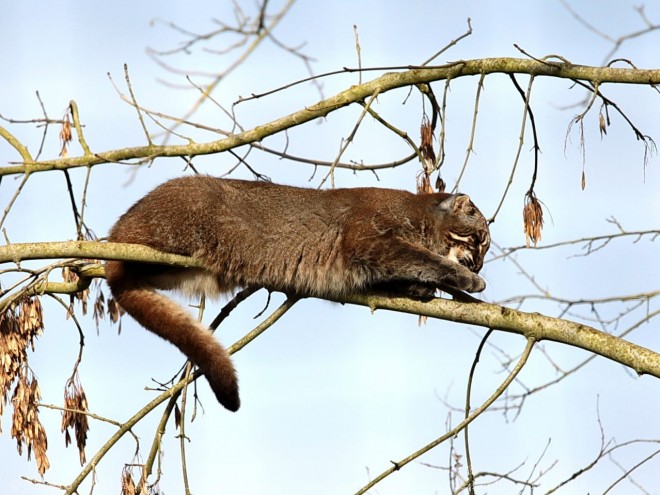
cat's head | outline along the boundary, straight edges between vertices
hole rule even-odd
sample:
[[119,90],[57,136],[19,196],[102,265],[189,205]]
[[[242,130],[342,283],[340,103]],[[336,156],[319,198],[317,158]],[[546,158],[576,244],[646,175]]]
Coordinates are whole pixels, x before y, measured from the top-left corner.
[[490,236],[487,221],[479,210],[472,202],[468,196],[463,194],[452,195],[441,201],[439,208],[447,214],[443,223],[445,248],[447,252],[446,257],[464,266],[477,274],[482,268],[485,255],[490,246]]

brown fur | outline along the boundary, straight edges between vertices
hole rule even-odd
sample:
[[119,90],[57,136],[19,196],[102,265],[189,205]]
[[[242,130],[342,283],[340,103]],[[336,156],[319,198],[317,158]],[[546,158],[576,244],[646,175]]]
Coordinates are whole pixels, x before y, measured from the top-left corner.
[[206,271],[110,260],[106,265],[107,280],[118,303],[142,325],[175,345],[203,371],[220,403],[234,412],[240,405],[235,371],[225,350],[202,325],[177,304],[154,290],[180,289],[188,293],[222,293],[241,287],[260,287],[307,296],[338,296],[375,289],[393,290],[417,297],[431,298],[437,288],[475,292],[483,291],[486,283],[476,274],[481,268],[490,240],[485,219],[467,196],[442,193],[418,195],[398,190],[371,188],[324,190],[303,189],[267,183],[194,176],[172,180],[160,186],[139,201],[122,216],[110,232],[109,241],[143,244],[166,252],[196,257],[204,263]]

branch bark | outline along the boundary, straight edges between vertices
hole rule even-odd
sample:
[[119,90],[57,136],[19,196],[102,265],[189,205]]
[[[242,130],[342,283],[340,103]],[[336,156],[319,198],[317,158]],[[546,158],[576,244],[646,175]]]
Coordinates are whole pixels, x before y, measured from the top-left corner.
[[[347,303],[365,306],[373,310],[382,309],[426,316],[459,323],[479,326],[521,335],[529,339],[554,341],[589,351],[631,368],[640,375],[647,374],[660,378],[660,354],[589,326],[567,320],[555,318],[536,313],[530,313],[484,302],[473,303],[436,298],[428,303],[401,297],[393,297],[375,294],[355,294],[340,298],[328,299],[341,303]],[[193,258],[163,253],[141,245],[77,241],[67,242],[24,244],[13,244],[0,247],[0,263],[52,258],[83,258],[128,260],[175,265],[185,267],[202,267],[201,263]],[[97,269],[93,274],[100,275]]]

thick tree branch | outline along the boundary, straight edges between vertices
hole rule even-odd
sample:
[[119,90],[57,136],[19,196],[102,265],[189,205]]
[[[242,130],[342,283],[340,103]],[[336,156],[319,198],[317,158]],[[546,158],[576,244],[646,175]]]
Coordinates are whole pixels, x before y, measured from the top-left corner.
[[183,256],[161,252],[143,245],[133,244],[107,243],[92,241],[65,241],[63,242],[18,243],[0,246],[0,263],[11,262],[17,263],[25,260],[70,258],[83,259],[128,260],[150,263],[167,264],[185,267],[203,267],[199,260]]
[[[587,81],[593,84],[614,83],[649,85],[660,84],[660,69],[649,70],[626,68],[597,67],[576,65],[563,61],[546,61],[511,58],[489,58],[454,62],[445,65],[430,67],[401,67],[399,72],[389,72],[366,83],[357,85],[308,107],[260,126],[219,140],[203,143],[191,143],[183,145],[150,145],[125,148],[75,157],[67,157],[53,160],[35,161],[25,161],[19,164],[0,168],[0,176],[75,168],[103,163],[164,157],[182,157],[218,153],[240,146],[261,141],[269,136],[327,115],[338,109],[397,88],[466,76],[500,73],[505,74],[524,74]],[[349,72],[354,69],[344,69]]]
[[[567,320],[554,318],[537,313],[529,313],[483,302],[468,303],[437,298],[427,303],[407,298],[370,294],[366,295],[352,295],[333,301],[366,306],[374,309],[383,309],[420,315],[466,324],[474,325],[517,334],[536,340],[549,340],[580,348],[607,358],[631,368],[639,374],[649,374],[660,379],[660,354],[588,326]],[[117,259],[169,264],[187,267],[202,267],[197,259],[163,253],[140,245],[77,241],[52,243],[16,244],[0,247],[0,262],[18,262],[30,259],[69,258]]]
[[336,302],[345,302],[367,306],[373,309],[384,309],[421,315],[460,323],[480,326],[517,334],[537,340],[548,340],[573,346],[595,353],[631,368],[641,375],[647,373],[660,379],[660,354],[585,325],[567,320],[555,318],[536,313],[524,312],[485,302],[469,303],[437,298],[427,303],[405,298],[388,297],[377,295],[352,295]]

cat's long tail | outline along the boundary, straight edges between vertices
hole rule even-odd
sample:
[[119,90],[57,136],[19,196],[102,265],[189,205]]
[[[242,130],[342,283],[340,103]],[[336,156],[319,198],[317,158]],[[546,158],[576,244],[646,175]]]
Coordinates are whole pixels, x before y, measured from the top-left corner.
[[195,320],[187,311],[172,300],[157,292],[150,286],[131,275],[123,261],[107,261],[106,266],[106,278],[115,299],[120,306],[145,328],[173,344],[195,364],[203,372],[220,404],[231,411],[238,411],[240,404],[237,376],[229,354],[208,329]]

